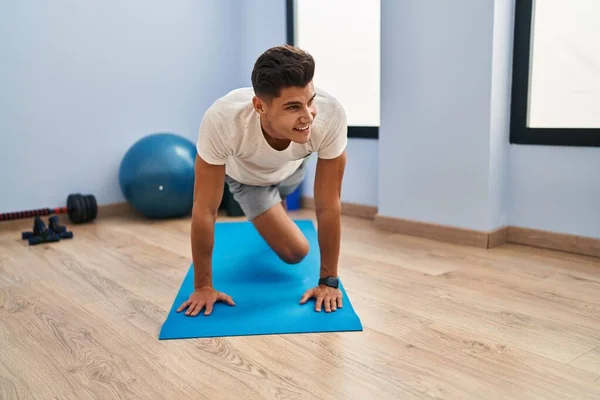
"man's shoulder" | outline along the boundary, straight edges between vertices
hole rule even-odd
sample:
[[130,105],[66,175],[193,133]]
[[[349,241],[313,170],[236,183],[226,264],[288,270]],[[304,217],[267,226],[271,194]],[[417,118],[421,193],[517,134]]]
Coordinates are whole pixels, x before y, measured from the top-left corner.
[[334,96],[328,92],[319,88],[315,88],[316,94],[315,100],[317,108],[317,120],[318,128],[316,132],[318,136],[324,136],[344,134],[344,127],[346,123],[346,113],[342,103]]
[[254,95],[254,90],[250,87],[244,87],[232,90],[216,100],[210,106],[205,113],[205,118],[209,119],[214,124],[220,124],[223,122],[240,121],[244,119],[244,116],[250,114],[252,110],[252,99]]
[[323,90],[316,88],[316,94],[317,116],[314,123],[315,127],[311,140],[314,151],[318,152],[319,158],[328,159],[334,158],[340,155],[346,147],[347,143],[347,122],[345,110],[341,102],[334,96]]
[[339,100],[334,96],[330,93],[320,88],[316,87],[315,90],[316,94],[315,101],[317,105],[319,113],[325,113],[329,117],[333,117],[339,115],[344,114],[344,110],[343,106]]
[[246,133],[249,122],[253,115],[252,97],[254,96],[253,88],[239,88],[229,92],[212,103],[205,112],[201,122],[197,144],[198,154],[205,160],[214,164],[224,164],[229,156],[235,153],[236,149],[239,145]]

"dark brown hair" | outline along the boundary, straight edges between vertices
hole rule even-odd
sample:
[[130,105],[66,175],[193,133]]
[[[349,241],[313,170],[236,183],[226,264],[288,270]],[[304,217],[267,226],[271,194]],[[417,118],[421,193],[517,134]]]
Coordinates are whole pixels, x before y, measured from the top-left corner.
[[315,69],[315,63],[313,57],[305,51],[290,45],[281,45],[269,49],[259,56],[254,65],[251,78],[253,87],[256,95],[270,99],[280,96],[282,89],[289,87],[304,87],[312,81]]

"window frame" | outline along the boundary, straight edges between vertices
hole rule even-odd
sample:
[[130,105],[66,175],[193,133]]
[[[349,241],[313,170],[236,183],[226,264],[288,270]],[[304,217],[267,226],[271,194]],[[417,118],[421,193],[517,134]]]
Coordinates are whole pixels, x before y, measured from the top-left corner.
[[600,147],[600,128],[531,128],[527,126],[527,117],[529,94],[529,84],[531,45],[531,32],[534,4],[534,0],[518,0],[515,5],[515,11],[513,49],[513,61],[511,99],[510,140],[510,144],[526,145],[570,146],[585,147]]
[[[295,46],[296,44],[296,36],[295,1],[297,0],[286,0],[286,43]],[[372,139],[377,140],[379,137],[379,126],[356,126],[348,126],[348,138]]]

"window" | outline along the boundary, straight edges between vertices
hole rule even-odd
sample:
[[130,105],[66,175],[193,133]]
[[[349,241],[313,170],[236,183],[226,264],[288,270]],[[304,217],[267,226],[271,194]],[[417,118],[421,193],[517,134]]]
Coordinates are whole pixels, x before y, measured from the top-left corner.
[[287,15],[288,43],[299,47],[311,53],[316,59],[315,85],[337,97],[346,110],[349,128],[348,137],[377,139],[380,122],[380,0],[363,1],[359,0],[287,0]]
[[600,29],[600,0],[517,0],[515,8],[514,48],[510,143],[567,146],[600,146]]

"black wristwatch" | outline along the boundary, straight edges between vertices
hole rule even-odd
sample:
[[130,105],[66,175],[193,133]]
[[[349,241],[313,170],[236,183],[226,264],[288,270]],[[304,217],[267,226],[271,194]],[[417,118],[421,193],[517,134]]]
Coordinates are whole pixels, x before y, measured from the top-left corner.
[[335,288],[338,288],[339,284],[339,279],[336,277],[331,277],[327,276],[329,277],[320,278],[319,281],[319,285],[323,285]]

